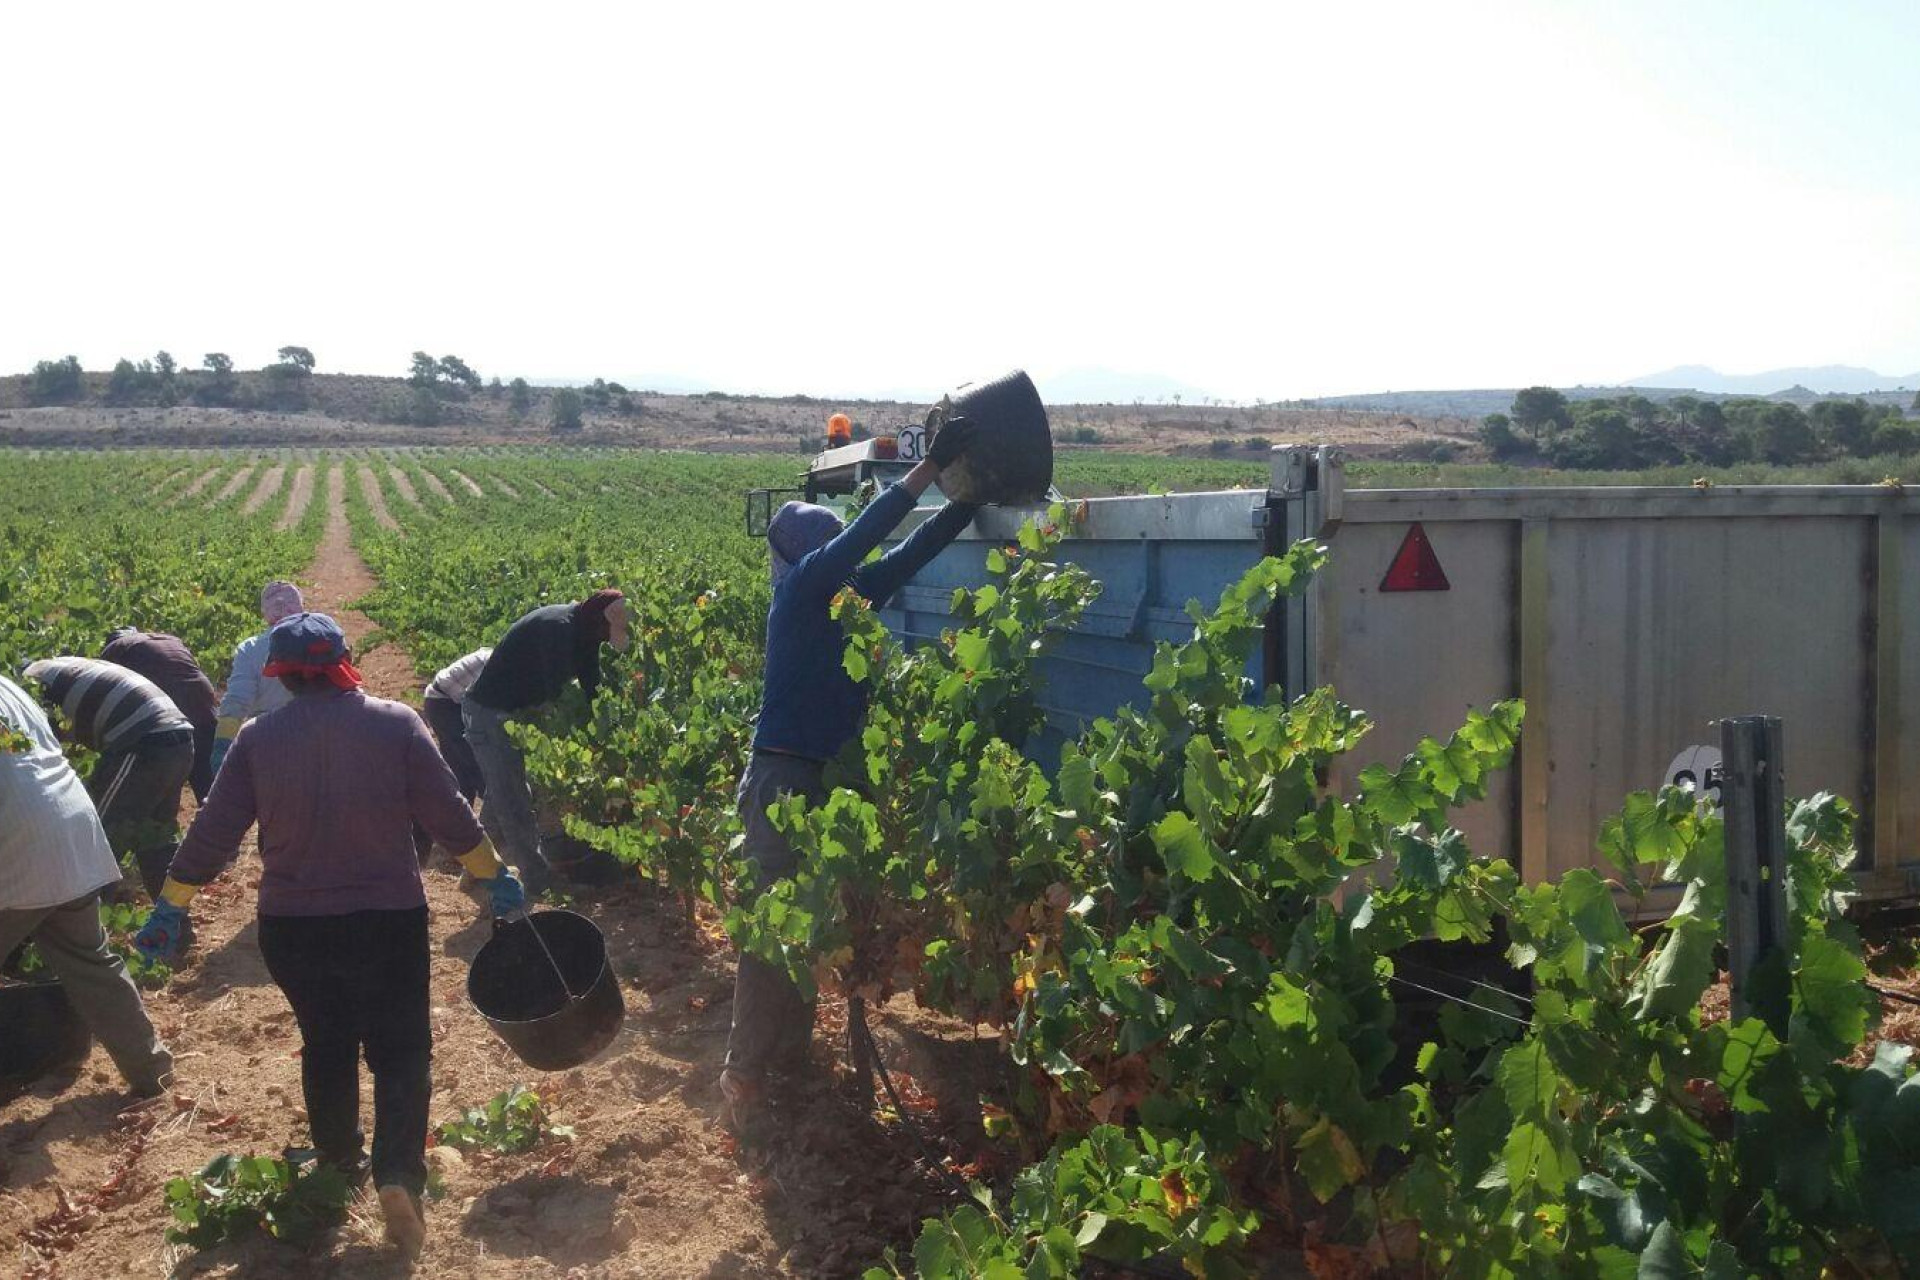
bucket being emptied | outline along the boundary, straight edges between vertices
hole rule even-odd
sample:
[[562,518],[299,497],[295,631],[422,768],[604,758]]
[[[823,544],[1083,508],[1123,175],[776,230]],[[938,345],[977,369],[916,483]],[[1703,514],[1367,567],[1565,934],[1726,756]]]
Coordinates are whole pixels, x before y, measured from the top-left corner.
[[491,1027],[524,1063],[540,1071],[562,1071],[586,1063],[610,1044],[624,1019],[624,1000],[607,957],[604,936],[584,915],[551,909],[500,923],[474,959],[468,977],[468,996]]
[[1014,506],[1044,501],[1053,475],[1053,450],[1046,410],[1033,383],[1025,373],[1017,370],[989,382],[965,384],[948,395],[928,413],[927,422],[929,445],[948,420],[964,417],[976,427],[975,440],[964,455],[941,472],[937,485],[951,501]]

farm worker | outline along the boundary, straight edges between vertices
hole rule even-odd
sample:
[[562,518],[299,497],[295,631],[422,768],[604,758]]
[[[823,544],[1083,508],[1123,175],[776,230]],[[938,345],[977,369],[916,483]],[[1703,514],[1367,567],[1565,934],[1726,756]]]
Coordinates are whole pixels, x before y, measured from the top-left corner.
[[468,654],[440,670],[426,688],[423,703],[423,715],[455,777],[462,795],[471,801],[484,795],[484,779],[472,748],[466,739],[462,705],[493,651],[491,647],[483,647]]
[[100,753],[88,783],[111,846],[121,859],[130,859],[140,876],[129,874],[113,893],[118,900],[136,900],[141,880],[150,880],[149,891],[156,889],[177,842],[179,798],[193,767],[194,741],[192,724],[159,687],[143,675],[113,663],[78,657],[59,657],[29,663],[24,674],[39,683],[43,699],[63,709],[75,741]]
[[121,874],[91,798],[64,756],[47,717],[18,684],[0,676],[0,838],[0,959],[8,955],[30,938],[80,1016],[103,1045],[132,1090],[142,1096],[158,1096],[169,1086],[173,1063],[147,1015],[123,961],[109,946],[96,904],[100,889],[118,883]]
[[187,646],[177,637],[161,632],[147,632],[124,625],[110,632],[107,644],[99,655],[101,659],[137,672],[156,684],[185,716],[194,730],[194,762],[188,782],[197,800],[204,801],[212,780],[211,758],[217,715],[217,696],[213,686]]
[[327,615],[300,613],[272,628],[263,675],[278,679],[293,697],[286,707],[243,728],[180,848],[151,919],[134,941],[142,953],[163,959],[172,954],[192,896],[231,863],[247,830],[259,822],[258,944],[270,976],[286,996],[302,1035],[302,1086],[315,1148],[323,1159],[358,1177],[362,1172],[358,1060],[363,1049],[374,1079],[374,1129],[371,1170],[390,1238],[412,1257],[425,1237],[421,1211],[430,1089],[429,946],[427,906],[410,830],[417,820],[489,888],[494,913],[507,915],[525,906],[521,882],[498,859],[418,715],[404,705],[366,695],[339,626]]
[[579,603],[549,605],[529,611],[508,628],[464,698],[462,708],[466,737],[482,775],[486,799],[482,820],[505,856],[522,868],[535,892],[545,888],[553,868],[542,847],[522,752],[505,732],[509,720],[525,717],[559,697],[569,682],[577,680],[590,701],[600,685],[599,650],[603,643],[618,651],[627,650],[631,638],[624,594],[617,589],[601,589]]
[[[769,807],[789,795],[823,799],[823,765],[859,733],[866,709],[866,689],[844,671],[845,635],[831,615],[831,602],[848,585],[878,607],[968,527],[978,507],[950,502],[898,546],[873,563],[861,563],[916,505],[917,498],[973,443],[973,425],[957,418],[935,435],[928,458],[875,498],[849,527],[822,506],[790,501],[775,514],[767,530],[774,589],[766,629],[765,691],[750,759],[738,788],[738,805],[745,830],[744,853],[756,862],[760,886],[791,876],[798,856],[767,816]],[[738,959],[731,1034],[720,1086],[734,1124],[743,1123],[756,1107],[768,1069],[803,1065],[812,1033],[813,1010],[784,972],[750,955]]]
[[237,645],[228,680],[218,709],[215,736],[210,759],[212,773],[217,774],[238,731],[247,720],[284,706],[292,697],[278,681],[263,678],[263,667],[267,660],[269,630],[282,620],[304,611],[304,600],[297,586],[290,582],[276,580],[265,585],[260,596],[260,610],[266,628]]

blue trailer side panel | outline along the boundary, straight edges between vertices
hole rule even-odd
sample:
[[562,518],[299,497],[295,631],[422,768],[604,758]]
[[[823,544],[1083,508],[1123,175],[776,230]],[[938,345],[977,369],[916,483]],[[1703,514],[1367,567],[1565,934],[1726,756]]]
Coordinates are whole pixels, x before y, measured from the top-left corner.
[[[1252,516],[1265,504],[1265,492],[1231,491],[1220,494],[1181,494],[1179,507],[1162,499],[1097,499],[1078,507],[1072,535],[1058,548],[1057,558],[1081,566],[1103,585],[1100,596],[1072,632],[1055,638],[1052,652],[1042,660],[1040,698],[1048,722],[1039,740],[1028,745],[1029,754],[1051,768],[1063,742],[1078,736],[1094,719],[1141,700],[1156,643],[1188,640],[1194,627],[1185,606],[1194,599],[1210,609],[1225,588],[1238,580],[1264,553],[1265,535]],[[955,587],[977,587],[989,580],[984,558],[990,549],[1012,544],[1023,519],[1046,517],[1043,508],[984,510],[973,527],[929,565],[880,612],[887,628],[910,644],[925,643],[954,625],[949,605]],[[1256,649],[1246,671],[1257,689],[1263,679],[1263,657]],[[1169,537],[1168,515],[1191,537]],[[897,533],[904,538],[921,517],[916,513]]]

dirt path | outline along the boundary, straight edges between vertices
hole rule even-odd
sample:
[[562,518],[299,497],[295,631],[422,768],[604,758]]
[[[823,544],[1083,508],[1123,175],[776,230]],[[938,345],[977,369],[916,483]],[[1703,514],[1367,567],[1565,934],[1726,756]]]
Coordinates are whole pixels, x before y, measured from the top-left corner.
[[197,496],[220,472],[221,468],[217,467],[206,470],[202,473],[175,498],[174,504],[184,502]]
[[450,474],[467,489],[472,497],[481,498],[485,496],[484,491],[478,483],[463,473],[457,470],[450,470]]
[[367,503],[376,522],[382,529],[397,530],[401,527],[388,510],[378,476],[370,465],[362,464],[358,468],[358,478],[362,494]]
[[315,467],[311,464],[304,464],[296,471],[285,511],[275,525],[276,530],[284,531],[293,527],[299,523],[312,499],[315,485]]
[[262,474],[258,483],[242,507],[242,514],[251,515],[257,512],[278,493],[284,481],[286,470],[286,464],[276,464],[271,466]]
[[506,482],[497,476],[488,477],[495,487],[508,499],[518,501],[520,494]]
[[[920,1217],[945,1203],[904,1130],[875,1123],[850,1103],[844,1079],[844,1005],[822,1006],[820,1060],[840,1073],[773,1112],[763,1144],[741,1147],[717,1124],[714,1082],[723,1061],[733,959],[713,918],[690,927],[677,903],[637,880],[584,897],[581,905],[607,932],[610,964],[621,979],[629,1016],[613,1045],[591,1064],[562,1076],[541,1076],[517,1061],[465,1000],[466,967],[486,937],[482,905],[442,860],[425,875],[432,922],[433,1123],[521,1082],[538,1088],[576,1135],[509,1157],[435,1155],[447,1193],[428,1207],[429,1241],[418,1275],[544,1280],[613,1280],[617,1277],[830,1277],[856,1274],[887,1242],[906,1243]],[[0,1253],[58,1265],[27,1274],[76,1278],[192,1272],[234,1276],[366,1278],[403,1276],[363,1201],[340,1230],[303,1251],[262,1239],[188,1258],[164,1245],[164,1182],[224,1152],[272,1152],[308,1141],[300,1091],[297,1031],[259,956],[253,916],[260,869],[250,839],[236,865],[195,899],[196,948],[166,989],[148,996],[148,1007],[179,1059],[176,1096],[130,1111],[110,1063],[97,1047],[75,1078],[45,1080],[0,1111]],[[308,607],[334,615],[349,637],[370,693],[417,701],[420,684],[405,654],[390,645],[364,650],[373,623],[351,605],[376,584],[350,542],[344,466],[328,468],[326,530],[306,579]],[[937,1093],[962,1105],[937,1128],[978,1135],[979,1062],[999,1060],[998,1047],[895,1009],[875,1029],[915,1112],[930,1124],[932,1105],[912,1076],[944,1079]],[[71,1248],[46,1258],[22,1244],[31,1227],[59,1213],[64,1194],[85,1197],[112,1183],[71,1235]],[[312,466],[302,466],[295,488],[313,488]]]
[[158,498],[167,495],[189,471],[185,469],[177,469],[167,472],[163,478],[152,487],[149,496]]
[[528,480],[527,483],[537,492],[545,498],[553,498],[557,496],[554,490],[553,490],[537,480]]
[[390,465],[389,475],[398,493],[405,502],[412,506],[420,506],[420,501],[411,479],[405,471],[397,465]]
[[246,484],[256,469],[254,465],[250,464],[240,468],[208,503],[209,508],[225,502],[239,492]]
[[430,471],[423,468],[421,474],[429,490],[438,498],[450,504],[455,501],[453,496],[439,476]]

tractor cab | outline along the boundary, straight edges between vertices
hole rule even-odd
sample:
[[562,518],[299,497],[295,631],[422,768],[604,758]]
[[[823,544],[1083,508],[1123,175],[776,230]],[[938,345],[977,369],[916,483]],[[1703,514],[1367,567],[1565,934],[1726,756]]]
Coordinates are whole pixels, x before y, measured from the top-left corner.
[[[850,440],[850,427],[843,436],[836,420],[829,427],[829,447],[813,458],[795,486],[751,489],[746,496],[746,528],[750,537],[764,537],[772,516],[785,502],[797,499],[829,506],[848,519],[857,501],[903,478],[924,456],[925,427],[917,425],[903,426],[897,434],[879,436],[855,443]],[[947,499],[932,487],[920,499],[919,505],[939,505]]]

